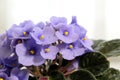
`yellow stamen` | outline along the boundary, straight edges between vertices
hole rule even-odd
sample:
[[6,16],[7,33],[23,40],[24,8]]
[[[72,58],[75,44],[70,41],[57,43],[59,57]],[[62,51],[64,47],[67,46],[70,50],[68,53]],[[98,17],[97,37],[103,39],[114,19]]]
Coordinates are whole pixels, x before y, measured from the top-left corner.
[[34,55],[35,53],[35,51],[34,50],[30,50],[30,54]]
[[47,48],[45,50],[46,53],[50,52],[50,50],[51,49]]
[[0,80],[5,80],[2,78],[0,78]]
[[44,35],[41,35],[40,38],[40,40],[44,39]]
[[66,36],[70,33],[67,31],[65,31],[64,34]]
[[17,41],[18,45],[19,44],[23,42],[20,40]]
[[26,37],[27,33],[27,32],[23,32],[23,33]]
[[73,49],[73,45],[69,45],[69,48],[72,49]]
[[84,36],[83,40],[87,40],[86,36],[85,38]]

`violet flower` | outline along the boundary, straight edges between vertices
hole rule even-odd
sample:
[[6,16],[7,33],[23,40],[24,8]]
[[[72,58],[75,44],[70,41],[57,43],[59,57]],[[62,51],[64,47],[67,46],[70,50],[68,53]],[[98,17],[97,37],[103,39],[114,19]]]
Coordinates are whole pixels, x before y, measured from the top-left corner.
[[44,63],[45,59],[40,55],[41,47],[40,45],[37,45],[33,39],[29,39],[31,40],[28,40],[24,43],[18,44],[16,47],[16,54],[18,55],[18,59],[19,63],[23,64],[23,65],[27,66],[36,65],[34,66],[42,65]]
[[43,22],[40,22],[36,24],[35,27],[38,27],[42,29],[46,26],[45,25]]
[[15,67],[19,67],[18,58],[18,56],[16,55],[12,56],[11,56],[4,59],[5,66],[13,68]]
[[12,53],[12,55],[4,59],[3,59],[5,67],[5,71],[4,71],[9,77],[10,75],[10,73],[13,68],[21,66],[20,65],[18,62],[18,56],[14,54],[14,56]]
[[38,28],[39,27],[35,27],[33,30],[33,32],[31,32],[31,36],[33,37],[37,44],[42,45],[47,45],[53,43],[57,41],[57,37],[55,35],[55,31],[51,26],[47,26],[42,29]]
[[31,21],[26,21],[24,22],[19,25],[14,24],[12,27],[13,28],[10,28],[7,32],[8,36],[13,39],[16,38],[20,38],[24,39],[29,38],[29,34],[32,30],[34,26],[33,22]]
[[56,35],[58,38],[59,39],[66,43],[70,43],[74,42],[78,40],[79,36],[76,32],[75,34],[74,27],[73,25],[65,25],[61,24],[60,26],[59,24],[59,29],[60,30],[56,31]]
[[10,80],[7,75],[8,74],[3,73],[5,72],[0,72],[0,80]]
[[21,70],[17,68],[13,68],[15,69],[12,69],[11,74],[9,78],[11,80],[28,80],[29,76],[29,74],[28,70],[24,69]]
[[23,43],[24,39],[19,38],[17,39],[13,39],[11,42],[11,47],[14,48],[15,48],[17,44]]
[[62,24],[67,24],[67,19],[64,17],[58,17],[52,16],[50,19],[50,21],[54,28],[55,27],[56,29],[57,25]]
[[93,41],[89,39],[86,37],[82,38],[81,40],[79,40],[83,46],[85,49],[86,47],[86,50],[94,51],[93,50],[91,46],[93,45]]
[[57,54],[59,50],[56,46],[55,46],[45,45],[47,46],[43,46],[41,50],[41,56],[45,59],[49,59],[54,60],[55,59]]
[[0,58],[5,58],[11,55],[12,51],[11,53],[11,48],[10,43],[11,45],[11,40],[9,40],[7,35],[6,34],[5,32],[4,34],[0,35]]
[[[59,51],[61,55],[62,53],[63,58],[69,60],[71,60],[78,56],[80,56],[84,54],[85,52],[85,48],[83,48],[79,41],[76,41],[76,42],[68,44],[63,43],[58,46],[60,50],[61,51]],[[69,56],[68,57],[68,55],[69,55]]]
[[73,25],[75,32],[76,33],[78,34],[80,39],[84,38],[85,37],[87,32],[85,28],[79,25],[77,22],[76,16],[73,16],[72,18],[71,25]]

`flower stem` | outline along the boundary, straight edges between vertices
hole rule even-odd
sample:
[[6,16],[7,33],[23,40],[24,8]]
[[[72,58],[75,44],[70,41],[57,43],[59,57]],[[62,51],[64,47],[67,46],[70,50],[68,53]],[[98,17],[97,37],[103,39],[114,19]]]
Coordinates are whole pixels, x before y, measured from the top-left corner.
[[75,61],[73,60],[69,62],[66,66],[62,67],[59,68],[60,71],[64,73],[68,72],[67,71],[67,68]]
[[63,58],[61,54],[59,56],[59,67],[61,67]]
[[35,76],[38,77],[42,77],[44,75],[42,75],[40,70],[38,66],[35,66]]

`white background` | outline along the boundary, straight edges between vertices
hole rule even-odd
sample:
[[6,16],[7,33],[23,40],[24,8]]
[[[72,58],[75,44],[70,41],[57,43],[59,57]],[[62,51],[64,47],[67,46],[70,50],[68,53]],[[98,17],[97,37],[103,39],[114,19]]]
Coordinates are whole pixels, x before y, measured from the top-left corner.
[[67,18],[69,23],[71,19],[71,16],[75,15],[76,16],[77,16],[79,24],[83,26],[88,30],[88,34],[87,34],[90,38],[99,39],[111,39],[120,38],[120,33],[119,29],[120,25],[120,0],[0,0],[0,33],[1,33],[7,29],[13,24],[19,24],[19,23],[24,21],[25,20],[32,20],[36,23],[40,21],[44,21],[49,20],[50,17],[53,16],[63,16]]
[[[24,21],[25,20],[32,20],[36,23],[40,21],[48,21],[51,16],[56,16],[61,17],[59,16],[65,17],[69,20],[67,21],[70,22],[72,16],[77,16],[79,24],[83,26],[87,29],[88,33],[87,34],[90,38],[95,39],[104,39],[108,40],[113,39],[120,38],[120,0],[0,0],[0,33],[4,32],[6,30],[12,26],[12,24],[19,24],[19,23]],[[120,69],[119,63],[120,61],[119,57],[117,58],[111,58],[111,66],[115,67]]]

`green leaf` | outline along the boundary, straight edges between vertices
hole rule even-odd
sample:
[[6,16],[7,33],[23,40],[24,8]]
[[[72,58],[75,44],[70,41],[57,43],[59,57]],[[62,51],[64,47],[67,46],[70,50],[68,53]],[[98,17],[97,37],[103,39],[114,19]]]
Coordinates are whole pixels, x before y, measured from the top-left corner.
[[103,40],[93,40],[94,45],[93,43],[92,48],[94,49],[101,43],[106,41]]
[[54,64],[50,65],[50,66],[47,73],[49,75],[54,71],[58,70],[58,65]]
[[69,76],[71,80],[96,80],[95,76],[90,72],[87,70],[81,69],[77,71],[76,71],[71,74],[69,75],[71,76]]
[[84,69],[91,71],[90,72],[97,76],[98,75],[101,73],[102,73],[109,68],[109,62],[104,55],[99,52],[90,52],[85,54],[79,58],[79,66],[81,70],[81,68]]
[[64,75],[60,72],[56,70],[56,71],[51,72],[49,79],[50,80],[65,80]]
[[120,71],[113,68],[109,68],[111,69],[106,70],[104,73],[99,76],[95,77],[99,80],[120,80]]
[[114,40],[106,41],[102,43],[98,44],[98,46],[94,48],[96,51],[99,51],[106,55],[107,57],[116,56],[120,56],[120,39],[116,39]]

